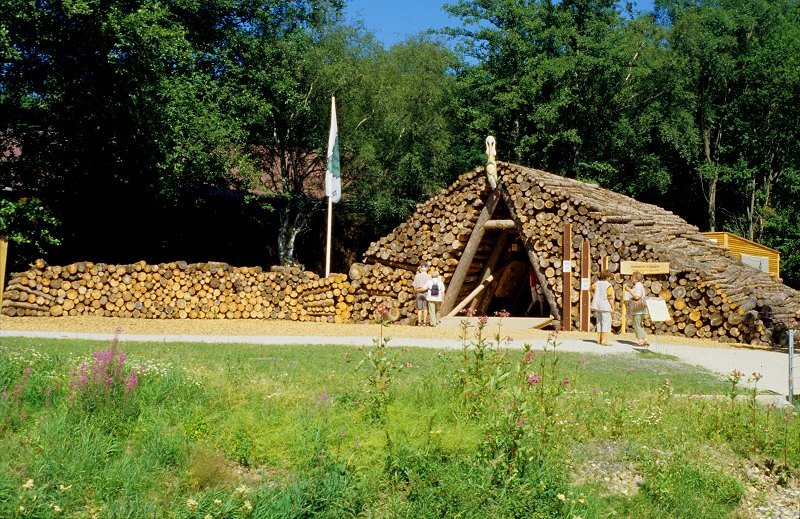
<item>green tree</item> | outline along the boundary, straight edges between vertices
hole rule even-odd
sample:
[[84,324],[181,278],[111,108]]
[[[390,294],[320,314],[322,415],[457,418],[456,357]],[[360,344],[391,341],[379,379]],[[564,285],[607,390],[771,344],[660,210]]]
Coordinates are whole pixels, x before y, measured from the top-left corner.
[[424,37],[410,39],[387,50],[376,49],[361,61],[358,85],[343,97],[342,111],[347,117],[343,131],[349,131],[346,138],[347,166],[350,177],[349,189],[355,210],[363,212],[374,229],[381,233],[409,216],[416,204],[435,194],[458,173],[455,135],[451,113],[454,78],[449,72],[456,63],[452,53],[443,46]]

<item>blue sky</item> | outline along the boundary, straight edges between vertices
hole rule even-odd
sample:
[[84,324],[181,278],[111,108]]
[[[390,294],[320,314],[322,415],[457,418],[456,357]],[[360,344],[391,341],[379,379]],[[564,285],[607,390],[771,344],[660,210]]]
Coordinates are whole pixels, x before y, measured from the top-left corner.
[[[388,47],[422,31],[432,28],[436,29],[448,26],[456,27],[460,25],[459,20],[452,18],[442,10],[442,5],[446,3],[452,3],[453,0],[349,0],[346,12],[348,21],[359,19],[363,20],[367,29],[374,33],[378,40]],[[635,0],[636,5],[642,10],[652,9],[653,0]]]

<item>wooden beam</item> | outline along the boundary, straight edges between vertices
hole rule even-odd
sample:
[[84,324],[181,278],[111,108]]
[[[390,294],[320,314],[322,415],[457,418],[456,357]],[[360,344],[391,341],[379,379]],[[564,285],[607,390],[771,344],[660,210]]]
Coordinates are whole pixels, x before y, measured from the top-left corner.
[[0,236],[0,306],[2,305],[2,301],[5,284],[5,277],[7,257],[8,243],[8,236]]
[[514,221],[510,219],[505,219],[501,220],[491,220],[487,221],[484,225],[484,230],[512,229],[516,227],[516,225]]
[[463,300],[448,313],[445,317],[453,317],[475,298],[479,294],[489,285],[494,278],[491,274],[484,282],[480,284]]
[[490,194],[483,209],[480,214],[462,254],[457,267],[450,280],[447,288],[444,302],[442,304],[442,314],[448,314],[454,306],[460,292],[468,271],[476,253],[479,245],[484,234],[484,226],[490,219],[495,209],[500,198],[499,190],[495,189]]
[[562,309],[561,330],[566,331],[571,331],[572,307],[571,301],[572,279],[572,246],[571,242],[572,238],[572,224],[565,223],[562,238],[563,242],[562,255]]
[[589,332],[591,310],[590,309],[590,288],[591,284],[590,273],[590,241],[584,238],[581,247],[581,267],[580,278],[581,282],[580,299],[580,331],[585,332]]

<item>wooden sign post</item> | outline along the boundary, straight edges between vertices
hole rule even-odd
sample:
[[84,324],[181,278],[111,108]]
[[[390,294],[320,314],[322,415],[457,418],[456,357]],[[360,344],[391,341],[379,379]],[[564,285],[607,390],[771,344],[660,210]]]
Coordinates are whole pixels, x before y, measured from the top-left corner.
[[572,253],[572,248],[571,244],[572,234],[572,225],[568,223],[564,225],[564,231],[562,237],[563,244],[562,267],[563,278],[562,279],[562,310],[561,329],[564,331],[571,331],[572,307],[571,309],[572,269],[571,259]]
[[590,272],[590,241],[584,238],[581,245],[580,290],[580,331],[585,332],[589,331],[591,311],[590,308],[590,289],[591,285]]
[[8,236],[0,236],[0,309],[2,306],[3,293],[5,288],[4,281],[5,283],[5,276],[7,256],[8,244]]

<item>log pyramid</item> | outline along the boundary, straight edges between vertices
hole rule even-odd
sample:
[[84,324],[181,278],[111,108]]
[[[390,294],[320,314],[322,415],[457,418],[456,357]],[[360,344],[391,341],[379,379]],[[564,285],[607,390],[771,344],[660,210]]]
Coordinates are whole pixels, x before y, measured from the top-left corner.
[[[446,293],[445,312],[484,285],[481,295],[472,300],[469,307],[480,313],[497,307],[492,299],[521,308],[526,306],[525,293],[529,291],[526,266],[521,272],[518,264],[527,260],[539,276],[553,316],[561,320],[563,224],[572,224],[572,249],[578,252],[583,239],[590,243],[592,282],[604,260],[613,273],[617,298],[623,294],[620,261],[669,262],[669,274],[646,276],[645,284],[649,295],[665,299],[673,321],[666,324],[649,323],[651,331],[657,326],[660,333],[712,339],[723,342],[771,345],[787,343],[787,327],[796,326],[800,312],[800,293],[767,274],[746,265],[701,234],[698,228],[666,210],[599,187],[535,169],[498,162],[499,185],[492,191],[481,166],[463,175],[440,194],[417,206],[415,214],[368,248],[361,263],[352,264],[349,277],[356,288],[353,318],[366,320],[377,303],[387,305],[393,318],[410,322],[415,318],[412,281],[419,264],[427,263],[442,273],[449,287],[459,287]],[[577,306],[580,296],[580,276],[572,278],[572,303]],[[572,272],[580,273],[580,255],[572,256]],[[578,329],[578,314],[572,316],[573,329]]]

